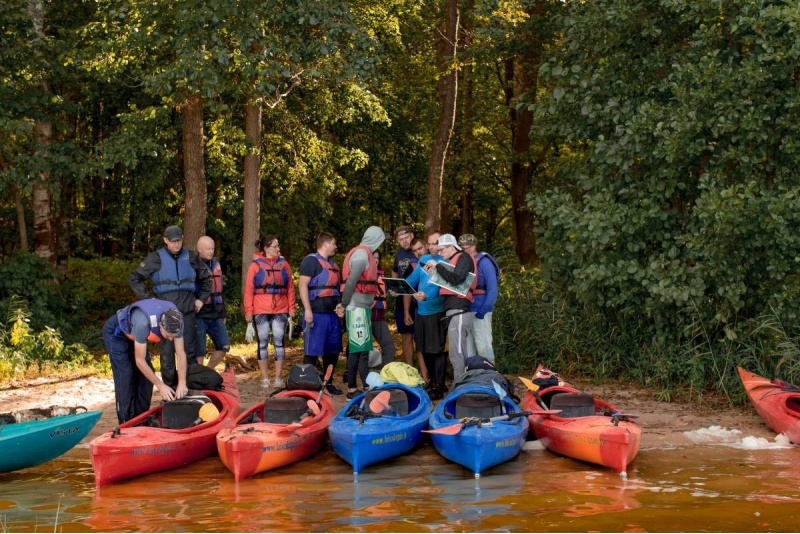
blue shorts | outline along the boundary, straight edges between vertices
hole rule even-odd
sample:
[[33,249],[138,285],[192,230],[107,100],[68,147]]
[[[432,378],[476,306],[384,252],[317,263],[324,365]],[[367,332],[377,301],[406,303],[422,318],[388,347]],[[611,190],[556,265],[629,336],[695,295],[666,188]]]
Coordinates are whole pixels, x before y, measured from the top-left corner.
[[213,343],[216,349],[225,352],[230,351],[230,341],[224,321],[220,318],[214,319],[206,319],[198,317],[196,321],[196,329],[197,333],[196,344],[196,356],[205,356],[207,351],[206,342],[206,334],[211,337]]
[[[404,321],[405,315],[403,307],[401,302],[401,305],[395,307],[395,316],[397,332],[401,334],[414,334],[415,330],[415,324],[410,325],[406,325]],[[410,313],[414,318],[416,315],[416,310],[415,301],[412,301],[410,308]]]
[[302,323],[303,331],[304,355],[308,356],[323,356],[331,354],[338,354],[342,352],[342,330],[339,317],[333,313],[328,313],[314,312],[314,322],[310,325],[306,324],[305,318]]

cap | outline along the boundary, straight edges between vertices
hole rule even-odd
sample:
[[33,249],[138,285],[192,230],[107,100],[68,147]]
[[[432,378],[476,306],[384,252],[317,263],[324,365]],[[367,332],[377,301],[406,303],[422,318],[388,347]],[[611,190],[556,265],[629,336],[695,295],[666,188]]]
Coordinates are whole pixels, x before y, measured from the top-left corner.
[[396,238],[407,233],[408,233],[412,232],[412,228],[410,226],[405,225],[401,226],[400,226],[395,229],[394,234],[395,238]]
[[463,247],[464,246],[477,246],[477,238],[472,234],[462,234],[458,239],[458,244]]
[[450,245],[454,246],[458,250],[463,250],[458,244],[455,238],[452,234],[444,234],[438,238],[437,244],[440,246],[446,246]]
[[174,308],[165,311],[162,315],[159,322],[160,327],[164,329],[168,334],[177,336],[182,334],[184,325],[182,313]]
[[183,240],[183,234],[182,229],[178,226],[173,225],[166,228],[164,233],[164,237],[170,241]]

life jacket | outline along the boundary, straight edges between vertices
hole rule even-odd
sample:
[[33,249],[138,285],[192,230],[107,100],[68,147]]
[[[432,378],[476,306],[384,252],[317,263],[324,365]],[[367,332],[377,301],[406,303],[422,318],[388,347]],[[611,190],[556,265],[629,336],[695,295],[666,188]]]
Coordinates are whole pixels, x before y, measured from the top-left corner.
[[158,342],[163,339],[161,333],[159,322],[163,313],[170,309],[177,309],[176,305],[170,302],[152,298],[139,301],[117,311],[117,317],[119,324],[120,331],[129,339],[133,340],[132,331],[131,317],[133,310],[138,309],[145,313],[149,320],[150,332],[148,335],[148,341],[153,342]]
[[351,250],[344,259],[342,270],[342,289],[349,277],[351,269],[349,264],[351,256],[358,250],[363,250],[367,253],[368,259],[368,266],[360,275],[354,291],[363,294],[378,294],[377,282],[378,278],[377,270],[377,266],[371,249],[365,245],[359,245]]
[[164,248],[157,250],[161,260],[161,265],[160,269],[152,274],[152,278],[154,283],[154,293],[160,294],[177,291],[186,291],[195,292],[195,281],[197,277],[196,271],[192,267],[189,258],[189,250],[184,248],[177,259]]
[[[474,294],[477,283],[477,274],[473,279],[466,296],[462,296],[446,288],[440,288],[439,294],[440,296],[453,295],[467,299],[470,303],[474,302]],[[459,258],[465,252],[457,252],[446,262],[454,267],[455,267]],[[474,272],[477,271],[477,266],[474,259],[472,258]]]
[[324,257],[318,253],[314,253],[310,255],[316,258],[323,270],[310,280],[308,288],[309,292],[309,299],[312,301],[321,297],[341,297],[340,288],[340,272],[336,263],[332,260]]
[[271,263],[262,257],[255,257],[252,261],[259,266],[259,271],[254,275],[253,284],[253,295],[258,294],[260,292],[267,294],[288,294],[288,285],[290,276],[288,270],[288,265],[284,257],[280,256],[276,261]]
[[[222,297],[223,291],[222,276],[222,272],[220,264],[216,259],[212,259],[210,265],[201,260],[212,280],[212,288],[211,293],[208,298],[204,301],[204,306],[211,303],[218,304],[222,304],[223,299]],[[199,283],[195,283],[195,293],[199,293],[200,289]]]
[[382,309],[386,309],[386,299],[387,301],[385,284],[382,278],[385,272],[381,269],[377,269],[377,292],[374,299],[373,304],[373,308],[378,310]]
[[479,262],[485,258],[492,263],[495,269],[497,285],[500,281],[500,268],[496,261],[492,256],[485,252],[480,252],[475,255],[474,261],[476,266],[477,281],[474,293],[476,295],[481,295],[486,294],[486,281],[483,272],[478,268]]

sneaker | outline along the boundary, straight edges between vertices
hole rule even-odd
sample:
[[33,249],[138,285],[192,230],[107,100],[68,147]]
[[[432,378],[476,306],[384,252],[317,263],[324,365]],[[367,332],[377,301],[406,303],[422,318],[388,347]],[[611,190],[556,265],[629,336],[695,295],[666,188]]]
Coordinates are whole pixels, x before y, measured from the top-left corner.
[[268,378],[266,378],[261,380],[261,387],[264,389],[269,389],[271,386],[270,382]]
[[326,385],[326,389],[331,395],[338,396],[343,394],[343,391],[334,386],[331,382]]
[[356,397],[362,393],[360,390],[356,389],[357,390],[349,391],[347,392],[346,396],[348,399],[352,399]]
[[273,386],[276,388],[284,388],[285,386],[285,382],[279,377],[277,377],[273,382]]

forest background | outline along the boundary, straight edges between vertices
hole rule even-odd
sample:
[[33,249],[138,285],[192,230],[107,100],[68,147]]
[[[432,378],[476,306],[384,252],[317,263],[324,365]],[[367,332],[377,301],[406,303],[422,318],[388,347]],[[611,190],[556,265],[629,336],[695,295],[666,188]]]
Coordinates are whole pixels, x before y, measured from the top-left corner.
[[[513,373],[544,363],[564,374],[625,378],[656,389],[663,399],[718,389],[735,401],[743,397],[735,372],[737,364],[770,376],[800,379],[799,293],[800,247],[800,5],[791,1],[695,0],[353,0],[232,0],[225,2],[201,0],[4,0],[0,5],[0,337],[0,378],[47,365],[84,365],[101,357],[100,326],[114,311],[133,300],[127,277],[144,255],[160,246],[165,226],[183,225],[189,247],[204,233],[214,237],[225,272],[231,331],[242,337],[241,279],[259,235],[276,234],[292,266],[312,251],[318,231],[335,233],[341,254],[358,243],[365,228],[375,223],[389,233],[400,224],[413,224],[416,232],[473,233],[502,266],[501,294],[494,314],[495,348],[502,372]],[[383,258],[392,258],[396,245],[390,238],[383,246]]]

